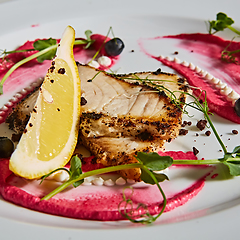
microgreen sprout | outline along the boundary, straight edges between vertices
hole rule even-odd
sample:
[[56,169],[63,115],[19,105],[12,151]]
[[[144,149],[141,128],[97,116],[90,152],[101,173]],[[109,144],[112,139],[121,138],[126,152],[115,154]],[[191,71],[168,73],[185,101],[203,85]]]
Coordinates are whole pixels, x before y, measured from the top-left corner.
[[[7,72],[1,80],[0,83],[0,94],[3,94],[3,85],[6,80],[17,68],[30,61],[34,59],[38,59],[36,60],[41,63],[45,60],[51,60],[55,57],[58,44],[56,39],[49,38],[49,39],[42,40],[38,40],[33,43],[33,49],[16,50],[12,51],[7,51],[5,50],[1,51],[1,56],[3,56],[3,58],[6,58],[8,54],[15,53],[33,51],[37,51],[37,52],[30,56],[21,60],[13,65]],[[87,48],[95,41],[90,39],[90,37],[92,33],[89,29],[85,31],[86,39],[79,39],[75,40],[74,45],[86,45],[85,48]]]
[[[55,57],[58,44],[56,39],[49,38],[49,39],[42,40],[38,40],[33,43],[33,49],[15,50],[11,51],[3,50],[0,51],[0,57],[2,57],[2,61],[6,60],[7,55],[11,54],[12,53],[16,53],[32,51],[36,51],[38,52],[28,57],[21,60],[12,66],[0,81],[0,95],[3,94],[3,85],[6,80],[17,68],[26,63],[36,58],[38,62],[42,63],[43,61],[47,60],[51,60]],[[86,49],[90,47],[94,42],[94,41],[96,41],[91,39],[92,32],[91,30],[87,30],[85,31],[86,39],[76,39],[74,43],[74,45],[85,45],[84,48]],[[106,36],[102,44],[95,54],[94,55],[91,60],[88,64],[96,58],[106,42],[108,37],[111,32],[114,37],[114,35],[112,27],[110,27]]]
[[105,44],[110,33],[112,33],[113,37],[114,35],[112,27],[110,27],[104,40],[98,50],[94,55],[90,61],[89,60],[88,64],[92,64],[90,63],[97,57],[101,50],[104,46],[104,44]]
[[[209,34],[214,34],[220,31],[225,31],[223,30],[228,29],[240,36],[240,31],[233,27],[232,28],[232,24],[235,22],[231,19],[233,18],[228,17],[225,13],[219,12],[216,17],[216,20],[210,21],[208,21],[209,25]],[[235,64],[239,64],[239,63],[236,58],[235,54],[240,52],[240,49],[235,50],[231,51],[227,50],[233,40],[232,40],[228,46],[223,50],[221,54],[221,58],[223,61],[237,63]]]
[[[156,171],[161,171],[173,165],[195,165],[218,164],[223,164],[227,166],[232,176],[240,176],[240,146],[236,146],[232,152],[228,152],[225,146],[211,120],[207,100],[207,93],[204,91],[201,92],[200,96],[196,97],[186,91],[171,91],[158,81],[149,77],[142,79],[135,75],[131,78],[122,76],[115,76],[121,79],[137,81],[144,85],[150,85],[159,92],[163,91],[168,96],[170,101],[180,108],[183,112],[188,114],[187,107],[193,108],[202,112],[213,132],[223,151],[223,157],[218,159],[202,160],[175,160],[168,156],[161,156],[156,153],[150,153],[138,152],[136,156],[136,163],[107,167],[86,172],[82,172],[82,166],[81,159],[77,156],[73,156],[70,162],[70,168],[59,168],[44,176],[43,177],[41,182],[56,171],[63,170],[69,174],[69,179],[61,185],[40,200],[47,200],[72,185],[76,187],[80,186],[84,181],[84,179],[90,176],[99,175],[107,173],[136,168],[141,168],[141,180],[148,184],[156,184],[163,198],[163,202],[159,203],[162,207],[160,211],[156,216],[152,216],[145,205],[141,204],[134,210],[131,199],[131,194],[128,198],[126,194],[126,189],[123,190],[123,199],[119,204],[119,210],[124,217],[135,223],[139,223],[148,224],[154,222],[163,213],[167,203],[166,197],[159,183],[169,179],[164,173],[156,173]],[[6,74],[0,83],[0,92],[2,93],[4,82],[14,70],[23,64],[33,59],[37,58],[38,61],[41,62],[47,59],[51,59],[56,55],[57,44],[54,39],[49,39],[34,42],[34,49],[28,49],[22,51],[38,51],[38,52],[22,60],[14,65]],[[224,13],[218,13],[216,21],[209,21],[210,26],[209,31],[210,34],[214,34],[227,28],[240,35],[240,31],[235,30],[231,25],[235,22]],[[85,48],[88,48],[93,42],[90,37],[92,33],[89,29],[86,33],[86,39],[80,39],[75,41],[75,45],[80,44],[86,44]],[[181,97],[185,95],[191,96],[193,100],[186,104]],[[95,59],[106,41],[109,34],[112,29],[110,28],[103,44],[93,57]],[[9,51],[4,50],[2,53],[4,57],[11,53],[17,52],[19,51]],[[140,209],[144,209],[144,213],[140,215],[136,215],[136,210]],[[230,56],[237,52],[229,52]],[[203,95],[204,100],[200,102],[200,97],[202,98]],[[180,94],[180,98],[176,96]],[[97,74],[93,77],[96,78]],[[122,211],[122,206],[124,206]]]
[[[229,169],[231,176],[240,176],[240,146],[235,147],[232,152],[228,152],[225,145],[221,139],[214,125],[211,120],[210,116],[212,114],[209,110],[207,99],[207,94],[205,90],[201,91],[200,95],[197,97],[193,95],[188,92],[178,91],[172,91],[168,90],[166,93],[173,103],[181,109],[184,111],[182,112],[188,114],[187,107],[193,108],[203,113],[205,118],[210,126],[223,151],[224,155],[223,157],[218,159],[204,160],[173,160],[172,164],[178,165],[179,164],[183,165],[186,164],[194,165],[215,164],[222,164],[226,165]],[[137,80],[143,84],[152,86],[160,91],[166,90],[165,87],[160,84],[154,79],[149,78],[141,79],[138,77],[133,79],[135,81]],[[181,97],[177,98],[176,93],[185,94],[191,97],[193,101],[186,103],[181,101]],[[201,95],[204,100],[202,102],[200,99]],[[132,78],[127,77],[128,81]],[[124,76],[120,78],[124,80]],[[160,80],[163,81],[169,81],[167,80]]]
[[[240,32],[231,26],[234,22],[232,19],[233,18],[228,17],[225,13],[219,12],[216,16],[216,20],[210,21],[209,22],[209,34],[214,34],[220,31],[222,31],[227,28],[239,35],[240,35]],[[212,31],[215,30],[214,32]]]
[[228,44],[228,45],[221,53],[221,58],[223,61],[230,62],[234,63],[239,64],[239,62],[235,54],[240,53],[240,49],[235,50],[231,51],[228,50],[228,49],[231,44],[233,40]]
[[[132,196],[134,192],[134,190],[132,187],[128,186],[123,189],[123,200],[119,203],[118,208],[119,212],[126,218],[130,221],[134,223],[139,223],[148,224],[154,222],[156,217],[152,216],[149,212],[148,207],[144,204],[140,204],[135,208],[133,207]],[[130,196],[127,196],[126,192],[128,189],[131,190],[131,194],[127,194]],[[123,207],[123,211],[122,209]]]
[[12,66],[4,76],[0,82],[0,94],[3,94],[3,85],[6,80],[12,73],[13,72],[19,67],[27,62],[28,62],[45,54],[46,53],[47,53],[52,50],[56,50],[57,46],[58,45],[53,45],[51,46],[46,48],[26,58],[18,62]]
[[13,53],[17,53],[28,52],[36,50],[34,49],[29,49],[17,50],[7,51],[6,49],[2,50],[0,48],[0,59],[1,57],[3,62],[6,58],[7,56],[8,55]]
[[[171,101],[173,103],[180,108],[183,112],[183,113],[188,114],[187,107],[190,107],[199,111],[201,111],[208,122],[214,133],[225,154],[227,153],[226,147],[225,146],[221,139],[210,118],[211,117],[208,116],[213,114],[209,112],[209,109],[207,101],[207,94],[205,90],[201,91],[200,96],[196,97],[187,91],[172,91],[164,86],[160,83],[158,82],[171,82],[173,81],[165,80],[161,80],[152,79],[149,77],[142,79],[141,80],[138,76],[134,75],[134,78],[125,77],[128,80],[138,81],[144,85],[151,86],[160,92],[164,91]],[[190,102],[183,102],[181,96],[185,95],[184,94],[189,96],[194,100]],[[183,83],[182,85],[188,90],[190,86]],[[204,101],[200,101],[200,100],[201,95],[202,97],[203,95]],[[175,96],[177,92],[180,97]],[[119,77],[122,79],[125,79],[124,75],[123,77]]]
[[[166,197],[159,183],[169,179],[164,173],[156,173],[169,167],[172,165],[202,165],[223,164],[227,166],[231,175],[234,176],[240,176],[240,146],[235,147],[232,152],[228,152],[209,116],[210,114],[207,102],[207,93],[203,90],[198,98],[187,92],[166,90],[163,86],[150,77],[143,79],[136,77],[133,79],[126,77],[129,80],[137,80],[143,84],[151,85],[159,91],[166,91],[169,97],[169,101],[181,107],[182,111],[187,113],[186,107],[191,107],[202,112],[205,118],[208,122],[215,136],[223,150],[223,157],[218,159],[200,160],[191,160],[187,159],[179,160],[175,160],[169,156],[161,156],[155,152],[148,153],[138,152],[135,157],[137,161],[136,163],[114,166],[98,169],[83,173],[81,169],[81,160],[75,155],[70,162],[71,166],[69,170],[66,170],[69,174],[70,179],[41,199],[44,200],[48,200],[56,194],[62,191],[72,184],[75,187],[81,185],[86,177],[112,172],[136,168],[141,168],[141,180],[148,184],[157,185],[159,191],[163,198],[163,202],[159,202],[161,209],[159,213],[155,216],[151,215],[146,205],[140,204],[134,208],[132,203],[131,196],[127,197],[125,187],[123,191],[123,199],[119,204],[119,212],[127,219],[134,223],[148,224],[157,220],[161,215],[163,213],[167,203]],[[189,95],[193,100],[188,103],[182,102],[181,97],[177,98],[176,93]],[[54,172],[63,169],[61,168],[55,170],[42,178],[44,179]],[[199,100],[200,96],[204,99],[203,101]],[[118,78],[124,79],[123,75]],[[141,212],[141,214],[137,213]]]
[[[41,183],[49,176],[55,172],[60,170],[64,170],[68,172],[69,176],[69,180],[68,180],[51,192],[42,198],[41,200],[48,200],[58,193],[62,191],[71,185],[77,187],[83,183],[85,178],[96,175],[123,170],[135,168],[140,168],[142,172],[141,177],[142,181],[146,183],[152,184],[156,184],[163,198],[163,204],[162,209],[158,215],[154,217],[149,214],[146,214],[145,218],[140,220],[134,220],[129,212],[128,214],[125,208],[122,214],[128,219],[134,222],[145,223],[150,223],[156,220],[163,212],[166,206],[167,201],[164,193],[162,189],[158,183],[169,179],[166,175],[162,173],[156,173],[152,171],[159,171],[166,168],[171,165],[172,161],[172,157],[162,157],[155,153],[150,153],[148,154],[139,152],[135,157],[139,161],[136,163],[128,164],[109,167],[98,169],[83,173],[81,168],[82,166],[80,158],[77,156],[73,156],[70,162],[70,169],[68,170],[65,168],[59,168],[46,175],[42,177]],[[141,203],[138,208],[143,205]]]

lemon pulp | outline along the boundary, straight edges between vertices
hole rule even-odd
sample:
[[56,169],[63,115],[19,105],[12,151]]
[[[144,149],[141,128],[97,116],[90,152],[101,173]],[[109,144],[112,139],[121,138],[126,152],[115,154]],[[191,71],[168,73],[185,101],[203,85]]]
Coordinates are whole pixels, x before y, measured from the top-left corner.
[[38,98],[26,128],[15,150],[10,159],[9,166],[14,173],[23,177],[31,179],[40,177],[50,172],[55,169],[63,166],[68,162],[71,157],[76,145],[79,126],[80,112],[80,81],[75,61],[73,55],[73,45],[75,38],[75,33],[74,29],[68,26],[65,31],[61,40],[60,45],[57,51],[57,57],[53,60],[48,72],[40,89]]

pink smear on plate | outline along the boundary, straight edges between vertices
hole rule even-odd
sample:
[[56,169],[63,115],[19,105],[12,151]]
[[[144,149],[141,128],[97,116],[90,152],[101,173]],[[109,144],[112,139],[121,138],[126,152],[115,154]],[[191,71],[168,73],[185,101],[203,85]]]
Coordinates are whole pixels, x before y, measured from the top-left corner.
[[[22,96],[18,100],[17,102],[12,102],[12,105],[6,110],[0,112],[0,123],[4,122],[6,117],[14,106],[16,105],[16,103],[22,99],[34,89],[28,89],[28,88],[32,83],[37,82],[39,78],[44,78],[46,74],[48,69],[51,65],[51,61],[46,59],[43,63],[39,63],[36,59],[33,59],[18,68],[8,77],[3,86],[3,90],[4,94],[0,96],[0,101],[2,105],[8,102],[15,94],[20,92]],[[94,34],[90,37],[96,42],[88,49],[84,49],[85,45],[78,45],[74,46],[74,55],[75,61],[85,64],[89,62],[100,48],[99,56],[106,55],[106,53],[103,47],[103,42],[110,39],[100,34]],[[34,50],[29,52],[15,53],[9,54],[5,60],[0,59],[0,79],[2,79],[9,69],[16,63],[23,59],[32,55],[38,52]],[[24,44],[15,50],[34,49],[33,44],[37,39],[33,41],[28,41]],[[111,64],[107,67],[100,65],[99,70],[106,70],[114,65],[118,60],[119,56],[114,57],[109,57],[111,60]],[[27,89],[23,94],[22,89]],[[57,43],[61,40],[57,39]]]
[[30,26],[34,28],[35,27],[39,27],[39,24],[33,24]]
[[[197,61],[202,60],[201,63],[204,67],[204,70],[208,72],[215,77],[225,82],[235,91],[240,94],[240,64],[226,62],[221,59],[221,52],[229,45],[228,51],[232,51],[240,48],[240,42],[230,42],[214,35],[197,33],[195,34],[184,34],[154,38],[157,41],[168,38],[177,39],[180,41],[176,44],[177,47],[190,51],[188,52],[196,57]],[[193,91],[194,94],[204,100],[205,95],[201,91],[205,90],[207,94],[207,100],[210,111],[216,113],[220,116],[236,123],[240,123],[240,117],[235,112],[231,102],[227,100],[226,96],[222,95],[219,90],[201,76],[195,71],[175,61],[172,61],[166,58],[162,58],[146,51],[142,43],[139,44],[143,52],[149,56],[161,62],[165,65],[175,70],[180,74],[185,77],[190,85],[196,87]],[[240,63],[240,53],[236,53],[236,60]],[[194,62],[191,62],[195,65],[198,65]],[[186,59],[180,59],[183,61]]]
[[[56,195],[49,200],[40,201],[40,199],[61,184],[58,182],[46,180],[39,186],[39,180],[28,180],[14,175],[8,168],[8,160],[0,160],[0,166],[1,170],[0,175],[0,193],[5,200],[30,209],[55,215],[73,218],[106,221],[121,220],[125,219],[121,212],[124,208],[125,204],[123,201],[123,188],[126,186],[114,186],[110,187],[104,186],[86,186],[82,185],[77,188],[70,187],[62,192]],[[198,177],[187,183],[183,186],[178,186],[177,181],[160,183],[167,197],[167,204],[165,212],[170,211],[186,203],[198,194],[204,186],[205,179],[213,171],[212,167],[207,166],[200,168],[191,166],[191,171],[196,171]],[[136,217],[144,211],[142,208],[137,209],[139,204],[145,204],[152,215],[161,212],[163,199],[156,185],[151,185],[143,183],[129,184],[134,190],[128,189],[124,192],[127,197],[130,197],[133,203],[133,216]],[[166,154],[179,158],[190,159],[197,159],[192,152],[185,153],[183,152],[167,152]],[[126,207],[128,211],[131,207],[128,205]],[[91,161],[89,158],[86,162]],[[175,169],[168,171],[175,171]]]
[[215,173],[217,174],[214,174],[210,177],[213,179],[214,179],[220,174]]

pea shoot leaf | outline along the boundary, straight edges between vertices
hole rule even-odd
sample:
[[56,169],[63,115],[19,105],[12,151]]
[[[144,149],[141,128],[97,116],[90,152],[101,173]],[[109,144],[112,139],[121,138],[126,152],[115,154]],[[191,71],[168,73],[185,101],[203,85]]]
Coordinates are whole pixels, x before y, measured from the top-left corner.
[[[141,180],[145,182],[145,183],[152,184],[152,185],[156,184],[153,179],[147,172],[142,169],[141,172],[142,170],[141,175]],[[158,182],[162,182],[166,180],[169,180],[169,178],[167,177],[168,176],[162,173],[156,173],[152,172],[153,176],[154,175]]]
[[87,40],[85,40],[87,44],[84,48],[86,49],[90,47],[90,45],[95,41],[91,39],[92,31],[91,30],[87,30],[85,31],[86,39]]
[[225,164],[229,169],[231,175],[234,176],[239,176],[240,174],[240,160],[238,161],[233,161],[235,162],[230,161],[226,161],[222,163]]
[[[70,174],[70,180],[73,180],[78,178],[82,173],[82,168],[81,170],[82,164],[80,158],[76,156],[74,156],[71,158],[70,165],[70,170],[69,168]],[[84,179],[77,181],[73,183],[74,188],[75,187],[78,187],[80,185],[84,182]]]
[[210,21],[209,22],[210,26],[209,31],[210,34],[212,34],[212,30],[215,30],[214,34],[215,33],[219,31],[222,31],[230,26],[234,23],[234,21],[224,13],[220,12],[219,12],[216,17],[216,20]]
[[40,51],[49,47],[53,45],[56,45],[57,43],[56,39],[49,38],[49,39],[42,40],[38,40],[33,43],[33,45],[34,49]]
[[236,146],[233,151],[232,153],[240,153],[240,146]]
[[[33,43],[33,45],[34,49],[40,51],[45,49],[49,47],[57,44],[57,43],[56,39],[48,38],[50,39],[42,40],[38,40]],[[37,61],[41,63],[45,60],[51,60],[55,57],[56,53],[56,49],[53,49],[49,51],[38,57],[37,56]]]
[[154,171],[158,171],[163,170],[167,168],[172,165],[173,161],[173,159],[169,156],[161,156],[155,152],[147,153],[142,152],[138,152],[136,158],[145,166],[150,170]]

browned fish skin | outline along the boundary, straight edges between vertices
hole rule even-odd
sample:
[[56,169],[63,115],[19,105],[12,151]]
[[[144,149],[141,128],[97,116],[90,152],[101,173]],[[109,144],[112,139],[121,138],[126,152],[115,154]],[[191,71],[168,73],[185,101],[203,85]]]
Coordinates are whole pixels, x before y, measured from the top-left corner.
[[38,94],[38,88],[39,90],[38,86],[34,91],[34,92],[30,94],[24,99],[19,103],[17,105],[12,111],[9,115],[6,120],[6,123],[8,123],[10,129],[15,131],[17,135],[18,134],[22,134],[30,117],[30,115],[36,102]]
[[[91,151],[92,154],[96,156],[99,162],[106,166],[120,165],[124,164],[137,162],[134,156],[138,151],[147,152],[157,151],[164,148],[165,142],[177,137],[182,121],[182,109],[172,103],[170,98],[166,95],[169,93],[165,88],[175,91],[188,91],[185,80],[173,74],[167,74],[160,71],[152,72],[146,72],[123,75],[113,76],[84,65],[78,65],[81,82],[82,94],[82,111],[80,128],[79,133],[79,142]],[[18,105],[9,116],[7,120],[9,127],[18,133],[22,133],[25,128],[36,99],[38,92],[36,91],[25,100],[18,104]],[[140,181],[141,169],[133,169],[120,172],[124,177]],[[176,93],[176,96],[180,98],[182,102],[185,102],[185,94]],[[28,103],[31,98],[31,107]],[[149,79],[154,80],[149,83]]]
[[[166,95],[167,91],[162,88],[160,91],[151,85],[146,79],[154,79],[154,84],[162,85],[173,91],[187,91],[186,81],[173,74],[167,74],[159,72],[149,73],[138,73],[127,75],[122,75],[120,80],[118,75],[114,77],[93,68],[79,65],[79,71],[82,87],[82,95],[87,103],[82,108],[82,112],[80,130],[80,137],[82,142],[97,158],[99,162],[106,166],[110,166],[137,162],[134,156],[138,151],[150,152],[162,149],[165,141],[170,141],[178,135],[182,120],[182,111],[179,107],[172,103],[170,98]],[[139,169],[133,169],[126,171],[122,171],[123,176],[139,181],[141,173]],[[185,95],[175,93],[180,97],[182,102],[185,102]],[[137,78],[141,80],[133,80]]]
[[[138,151],[145,152],[151,152],[156,151],[163,148],[164,142],[163,140],[143,141],[137,139],[133,137],[115,138],[110,137],[88,138],[81,137],[82,144],[91,150],[92,154],[97,157],[97,161],[105,166],[124,165],[122,164],[136,163],[137,161],[134,156]],[[140,173],[141,175],[140,169],[131,169],[129,170],[121,171],[121,174],[125,177],[131,179],[135,179],[136,181],[140,181]]]

